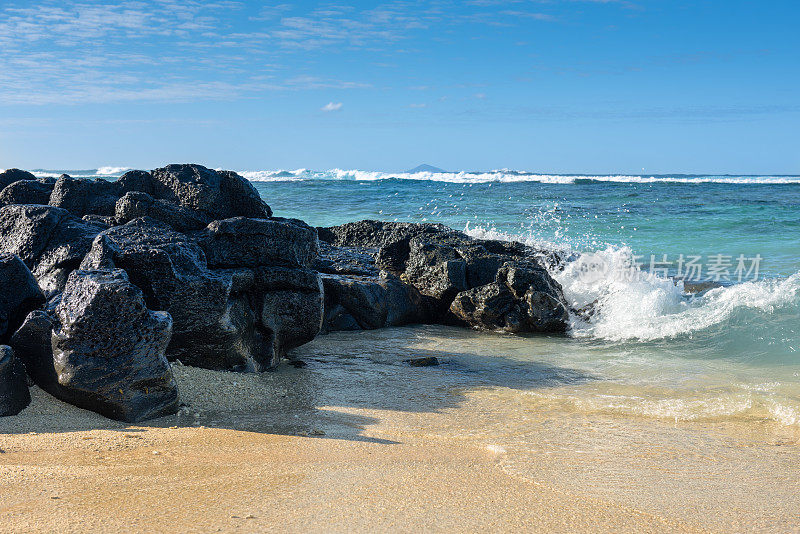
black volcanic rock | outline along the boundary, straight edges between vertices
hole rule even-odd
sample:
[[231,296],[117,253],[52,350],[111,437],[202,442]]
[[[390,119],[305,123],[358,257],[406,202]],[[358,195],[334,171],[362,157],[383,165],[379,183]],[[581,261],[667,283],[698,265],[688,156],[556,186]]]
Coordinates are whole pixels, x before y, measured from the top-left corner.
[[394,274],[380,270],[374,263],[375,248],[340,247],[321,242],[321,256],[314,266],[321,273],[325,297],[325,317],[323,323],[323,331],[371,329],[429,322],[431,307],[429,301],[412,286],[404,283]]
[[28,376],[40,387],[44,390],[50,392],[59,390],[60,386],[53,362],[52,333],[55,324],[54,313],[55,307],[58,303],[56,298],[45,310],[35,310],[28,315],[21,326],[10,339],[9,344],[14,350],[16,355],[23,363]]
[[162,222],[180,232],[186,232],[203,229],[206,225],[205,220],[190,209],[162,200],[155,199],[145,192],[133,191],[127,193],[117,201],[115,208],[116,223],[124,224],[138,218],[149,217]]
[[119,184],[101,179],[93,180],[72,178],[67,176],[63,176],[57,180],[48,201],[51,206],[62,208],[79,217],[90,215],[113,216],[115,212],[115,206],[122,192]]
[[22,323],[26,316],[32,311],[44,305],[45,299],[35,279],[25,264],[17,256],[7,253],[0,253],[0,343],[6,342]]
[[[319,230],[320,238],[333,245],[351,250],[372,251],[375,268],[399,275],[399,280],[415,289],[423,298],[413,300],[422,307],[416,317],[429,317],[436,322],[462,324],[478,328],[516,332],[562,332],[567,328],[568,312],[561,287],[538,262],[536,251],[520,243],[475,239],[441,225],[362,221]],[[325,276],[326,288],[338,297],[325,299],[332,306],[344,306],[339,300],[345,288],[351,293],[358,285],[358,275],[345,285],[340,279]],[[340,320],[326,319],[326,323],[352,327],[356,324],[362,327],[369,322],[353,319]],[[374,288],[368,299],[363,292],[358,298],[366,309],[375,310],[376,294]],[[327,260],[332,267],[342,263],[336,258]],[[395,301],[404,311],[407,302]],[[336,255],[344,257],[340,250]]]
[[308,267],[320,255],[316,230],[306,225],[300,225],[284,220],[252,219],[241,217],[215,221],[208,225],[199,241],[206,253],[209,267],[256,267],[265,265],[287,267]]
[[[274,254],[284,249],[285,257],[265,256],[235,247],[243,256],[234,261],[249,265],[217,269],[209,268],[206,254],[195,238],[176,232],[166,225],[152,219],[142,218],[108,230],[99,235],[83,264],[84,268],[122,268],[128,273],[130,280],[144,291],[149,307],[168,311],[174,319],[173,335],[167,355],[188,364],[213,369],[259,371],[275,366],[289,349],[311,340],[319,332],[322,316],[322,291],[318,273],[305,268],[280,266],[297,264],[295,233],[272,245]],[[205,246],[226,248],[234,244],[223,240]],[[256,257],[262,257],[262,266],[256,266]],[[209,234],[199,233],[202,242]],[[257,233],[250,238],[261,239]]]
[[164,200],[193,210],[207,222],[235,217],[268,218],[272,215],[271,209],[261,198],[254,186],[244,178],[231,171],[218,171],[194,164],[174,164],[145,173],[140,171],[130,171],[120,178],[119,183],[124,192],[137,191],[146,193],[157,199]]
[[12,168],[0,173],[0,192],[9,185],[15,182],[25,180],[34,180],[37,178],[32,173],[18,169]]
[[142,192],[151,196],[155,195],[155,183],[153,177],[150,172],[141,170],[131,170],[124,173],[116,182],[120,187],[123,192]]
[[497,271],[497,281],[458,293],[450,307],[450,312],[469,325],[483,329],[498,330],[515,333],[540,332],[562,332],[566,330],[569,318],[566,304],[561,294],[561,290],[544,269],[534,265],[509,262]]
[[323,285],[319,273],[309,269],[266,267],[260,267],[255,270],[256,280],[253,288],[247,293],[250,300],[256,302],[260,313],[258,328],[263,332],[271,349],[267,354],[271,356],[267,366],[274,367],[292,349],[311,341],[317,336],[322,327],[324,307]]
[[117,420],[135,422],[175,413],[178,408],[177,387],[165,351],[170,339],[172,320],[168,313],[150,311],[145,304],[142,291],[129,282],[123,270],[107,270],[87,271],[79,270],[72,273],[61,298],[52,315],[35,311],[12,339],[15,348],[23,358],[30,375],[42,389],[67,402]]
[[372,329],[428,322],[430,314],[425,300],[414,287],[403,283],[394,276],[369,276],[322,274],[325,297],[325,316],[323,326],[324,331]]
[[17,359],[11,347],[0,345],[0,416],[11,416],[16,415],[29,405],[31,400],[24,367],[21,361]]
[[391,222],[372,220],[362,220],[337,226],[318,228],[319,234],[319,239],[334,245],[351,247],[378,248],[400,241],[407,241],[416,236],[422,234],[457,233],[445,225],[419,223]]
[[98,236],[82,265],[83,269],[120,268],[125,270],[133,283],[143,289],[149,308],[168,311],[173,319],[173,336],[168,350],[169,358],[178,359],[187,364],[211,368],[226,368],[244,363],[233,363],[240,355],[230,353],[244,344],[236,332],[248,321],[229,315],[241,310],[231,303],[232,277],[227,273],[215,273],[208,270],[204,253],[194,240],[153,219],[144,218],[107,230]]
[[370,220],[364,220],[327,228],[318,228],[320,240],[334,245],[346,247],[375,248],[377,252],[376,259],[379,266],[384,269],[395,272],[401,272],[405,270],[410,251],[410,240],[419,235],[461,234],[442,224],[402,223]]
[[91,246],[94,237],[102,231],[105,227],[84,221],[59,208],[41,205],[11,205],[0,208],[0,251],[18,255],[33,273],[45,295],[49,297],[62,291],[69,273],[78,267]]
[[55,185],[55,180],[50,178],[41,178],[32,180],[27,179],[14,182],[5,187],[0,193],[0,207],[15,204],[34,204],[47,205]]

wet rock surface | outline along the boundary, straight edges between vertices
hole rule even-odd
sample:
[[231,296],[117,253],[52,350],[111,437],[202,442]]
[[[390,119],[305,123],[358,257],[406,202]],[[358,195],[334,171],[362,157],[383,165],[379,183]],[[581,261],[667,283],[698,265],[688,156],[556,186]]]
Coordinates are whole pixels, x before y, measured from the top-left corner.
[[[373,310],[371,317],[380,317],[380,308],[374,304],[380,302],[399,311],[396,315],[417,322],[432,322],[467,325],[476,328],[520,333],[537,332],[564,332],[567,326],[568,308],[560,286],[539,263],[536,251],[520,243],[475,239],[441,225],[362,221],[319,230],[320,238],[328,242],[323,246],[319,268],[333,274],[323,275],[326,285],[326,326],[329,330],[379,327],[378,322],[360,319],[350,309]],[[369,291],[364,286],[368,281],[374,286],[381,280],[392,280],[413,290],[419,298],[389,300],[386,296],[380,297],[374,288]],[[419,313],[407,313],[410,306]]]
[[0,417],[16,415],[29,405],[31,400],[24,368],[23,364],[15,355],[13,350],[8,346],[0,345]]
[[0,253],[0,343],[6,342],[22,323],[27,315],[32,311],[43,306],[45,299],[33,275],[19,257],[8,253]]

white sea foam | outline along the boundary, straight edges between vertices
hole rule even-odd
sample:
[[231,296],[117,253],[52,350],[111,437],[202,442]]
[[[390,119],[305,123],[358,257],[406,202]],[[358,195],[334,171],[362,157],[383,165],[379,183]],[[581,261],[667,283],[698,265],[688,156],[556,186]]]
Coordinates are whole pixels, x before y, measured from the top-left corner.
[[[705,330],[731,320],[736,314],[748,311],[774,312],[778,308],[797,306],[800,293],[800,272],[784,280],[773,279],[753,281],[713,289],[698,297],[686,299],[681,283],[649,273],[637,273],[635,277],[615,276],[587,277],[574,272],[574,266],[581,264],[580,260],[568,264],[564,270],[553,275],[563,285],[566,297],[577,307],[593,304],[596,313],[587,321],[579,317],[572,318],[572,333],[578,337],[594,337],[612,341],[636,340],[647,341],[676,337]],[[632,252],[626,248],[610,248],[597,254],[617,272],[638,269],[630,266]]]
[[[401,180],[441,182],[467,184],[532,182],[548,184],[603,183],[671,183],[693,184],[712,183],[735,184],[800,184],[800,176],[764,176],[664,175],[653,176],[641,175],[579,175],[532,173],[505,169],[482,172],[424,172],[412,173],[335,169],[319,171],[302,168],[293,170],[254,170],[238,171],[242,176],[253,182],[307,181],[305,180],[358,181]],[[103,166],[93,171],[67,171],[43,170],[33,171],[37,177],[57,177],[64,172],[76,177],[105,176],[120,175],[131,168],[122,166]]]
[[[705,330],[728,321],[738,313],[749,310],[771,313],[780,308],[800,306],[800,272],[784,279],[765,279],[712,289],[699,297],[687,298],[682,282],[641,271],[633,259],[633,251],[628,247],[610,247],[596,252],[576,254],[569,247],[557,246],[542,240],[525,236],[513,236],[490,229],[467,227],[466,232],[476,238],[515,240],[571,258],[561,269],[553,269],[551,274],[560,283],[571,306],[576,309],[589,308],[593,313],[588,319],[574,313],[571,322],[571,334],[576,337],[590,337],[613,341],[650,341],[675,337]],[[600,263],[604,267],[599,274],[587,275],[585,267],[588,263]]]
[[283,170],[240,171],[241,175],[252,181],[334,180],[373,181],[394,179],[443,182],[469,184],[494,183],[534,182],[552,184],[568,184],[594,182],[633,183],[679,183],[690,184],[713,183],[738,184],[800,184],[800,176],[691,176],[687,175],[665,176],[619,175],[575,175],[541,174],[513,171],[507,169],[485,172],[452,172],[438,173],[434,172],[400,173],[373,171],[334,169],[326,171],[316,171],[305,169]]
[[114,175],[121,174],[131,169],[129,167],[111,166],[105,166],[97,169],[97,175],[104,176]]

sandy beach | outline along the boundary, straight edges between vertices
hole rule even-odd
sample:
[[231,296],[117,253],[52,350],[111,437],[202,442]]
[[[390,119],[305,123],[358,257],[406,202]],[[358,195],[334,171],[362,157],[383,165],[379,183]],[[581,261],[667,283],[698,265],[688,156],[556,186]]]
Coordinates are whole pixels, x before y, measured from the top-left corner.
[[1,528],[4,532],[45,531],[78,532],[90,530],[111,532],[232,531],[450,531],[484,530],[497,531],[612,531],[622,528],[642,532],[692,530],[682,524],[607,502],[570,495],[503,474],[490,451],[409,435],[396,442],[373,436],[292,436],[214,428],[165,428],[133,427],[113,430],[78,430],[62,434],[28,434],[3,438],[2,473],[3,496]]
[[[790,435],[768,443],[713,431],[698,442],[703,429],[597,416],[534,414],[508,399],[508,387],[453,388],[446,363],[442,368],[410,368],[381,343],[415,331],[402,329],[365,341],[364,333],[324,336],[297,352],[309,365],[300,369],[284,364],[272,373],[245,375],[174,366],[185,406],[178,415],[131,427],[59,402],[33,387],[34,401],[21,417],[0,419],[0,480],[2,495],[0,530],[13,533],[40,530],[125,532],[205,531],[515,531],[610,532],[614,531],[785,530],[796,528],[797,468],[792,466],[798,450]],[[519,414],[538,437],[521,440],[499,430],[516,428],[511,413]],[[737,449],[757,468],[771,466],[771,470],[742,470]],[[744,493],[727,484],[748,476]],[[420,353],[418,345],[405,341],[406,355]],[[784,482],[758,477],[778,471]]]

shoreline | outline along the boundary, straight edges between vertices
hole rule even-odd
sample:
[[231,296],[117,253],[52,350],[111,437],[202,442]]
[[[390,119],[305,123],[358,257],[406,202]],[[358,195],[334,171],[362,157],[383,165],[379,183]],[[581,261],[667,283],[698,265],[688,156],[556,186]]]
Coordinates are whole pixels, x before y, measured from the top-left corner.
[[[263,531],[279,525],[285,531],[380,531],[422,529],[436,531],[468,530],[601,531],[695,531],[683,524],[599,499],[566,493],[504,473],[497,461],[498,451],[427,434],[353,428],[351,421],[337,423],[338,413],[322,429],[298,430],[296,435],[200,426],[157,426],[165,420],[152,421],[152,426],[125,426],[62,403],[37,390],[28,416],[37,432],[1,436],[0,469],[4,498],[0,511],[0,531],[17,532],[38,530],[123,532],[134,528],[144,531]],[[69,419],[59,432],[45,432],[41,422],[50,418]],[[215,375],[232,383],[235,376],[230,373],[202,372]],[[112,427],[88,430],[86,422]],[[235,414],[227,421],[237,427]]]
[[[21,417],[0,419],[0,475],[4,496],[0,530],[28,531],[34,528],[119,531],[128,530],[263,531],[279,525],[286,531],[449,530],[618,531],[789,530],[800,521],[795,511],[797,437],[741,432],[745,426],[702,423],[673,424],[633,417],[530,411],[518,387],[459,383],[458,355],[441,368],[415,368],[402,364],[402,358],[418,354],[426,331],[408,327],[363,342],[364,332],[323,336],[292,354],[308,364],[299,369],[285,363],[269,374],[241,374],[174,366],[185,406],[178,415],[131,426],[67,405],[34,388],[32,404]],[[405,339],[394,352],[383,345],[390,336]],[[770,469],[782,472],[782,482],[769,478]],[[472,345],[490,335],[476,335]]]

